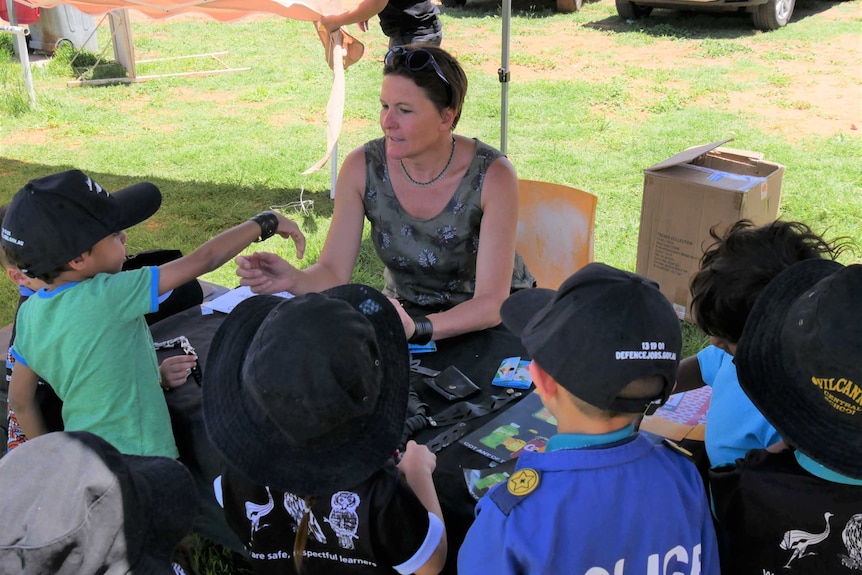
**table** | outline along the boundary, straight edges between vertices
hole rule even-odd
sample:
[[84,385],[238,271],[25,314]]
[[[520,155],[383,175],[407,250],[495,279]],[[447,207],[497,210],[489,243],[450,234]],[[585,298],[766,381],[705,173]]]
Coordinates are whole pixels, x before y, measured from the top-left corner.
[[[242,544],[227,527],[220,508],[213,497],[212,482],[221,472],[221,460],[207,438],[201,411],[201,389],[191,380],[165,394],[172,420],[181,460],[193,472],[201,499],[201,511],[196,528],[198,532],[215,542],[242,553]],[[437,342],[437,352],[415,355],[423,367],[441,370],[452,364],[473,380],[482,390],[467,401],[475,402],[492,394],[505,394],[505,389],[490,386],[502,358],[516,356],[527,357],[520,340],[503,326]],[[434,478],[444,515],[449,543],[449,556],[444,573],[455,573],[458,549],[472,521],[475,502],[468,492],[461,469],[489,467],[490,460],[456,442],[439,452]],[[211,339],[227,315],[217,312],[203,315],[197,306],[167,318],[151,326],[154,340],[158,343],[184,334],[197,352],[202,370],[206,370],[206,362]],[[415,374],[411,379],[414,389],[428,406],[428,413],[437,414],[453,404],[422,383],[420,375]],[[476,429],[518,401],[514,400],[499,411],[469,420],[465,423],[469,430]],[[415,438],[419,443],[425,443],[447,428],[431,428],[419,432]],[[159,360],[183,352],[177,349],[158,351]]]

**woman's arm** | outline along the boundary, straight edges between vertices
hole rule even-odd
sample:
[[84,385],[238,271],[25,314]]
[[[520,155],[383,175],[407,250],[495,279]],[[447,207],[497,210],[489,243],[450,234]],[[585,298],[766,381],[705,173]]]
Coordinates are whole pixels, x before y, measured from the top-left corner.
[[[433,339],[437,340],[496,326],[501,322],[499,311],[503,302],[510,294],[514,260],[518,213],[518,185],[515,170],[507,158],[501,157],[492,163],[484,179],[481,200],[483,211],[477,258],[475,294],[472,298],[446,311],[429,315],[428,319],[433,323]],[[407,337],[411,337],[415,329],[413,321],[399,308]]]
[[350,282],[359,251],[364,223],[364,207],[362,202],[365,180],[365,166],[364,149],[360,146],[346,157],[337,179],[334,212],[323,248],[317,261],[307,268],[300,270],[275,254],[262,252],[236,258],[237,270],[241,285],[248,286],[254,293],[275,293],[281,291],[288,291],[296,295],[320,291]]

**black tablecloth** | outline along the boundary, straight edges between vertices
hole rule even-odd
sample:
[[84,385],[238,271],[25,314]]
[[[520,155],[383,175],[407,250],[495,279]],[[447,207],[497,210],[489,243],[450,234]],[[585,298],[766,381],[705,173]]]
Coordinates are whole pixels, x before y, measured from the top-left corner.
[[[206,437],[201,411],[201,389],[190,379],[186,384],[166,393],[167,400],[182,461],[189,467],[196,478],[201,496],[202,508],[197,530],[203,535],[238,552],[243,547],[224,522],[221,509],[213,498],[212,480],[220,474],[221,461]],[[440,370],[454,365],[482,389],[467,401],[476,402],[492,394],[506,394],[505,390],[490,384],[503,358],[518,356],[526,359],[526,354],[518,338],[502,326],[491,329],[438,341],[436,352],[415,355],[423,367]],[[490,460],[456,442],[439,452],[434,479],[444,514],[449,544],[449,558],[445,572],[454,573],[458,549],[473,518],[474,502],[467,489],[461,468],[481,468],[489,466]],[[151,328],[156,343],[184,334],[198,353],[200,366],[205,369],[211,338],[226,316],[218,312],[205,315],[196,307],[154,324]],[[455,403],[448,401],[421,382],[421,376],[413,376],[413,387],[428,407],[429,414],[437,414]],[[425,443],[447,428],[424,429],[414,438],[420,443]],[[466,421],[469,430],[476,429],[501,412],[500,411]],[[164,350],[159,352],[159,360],[181,352],[181,350]],[[514,401],[501,409],[513,406]]]

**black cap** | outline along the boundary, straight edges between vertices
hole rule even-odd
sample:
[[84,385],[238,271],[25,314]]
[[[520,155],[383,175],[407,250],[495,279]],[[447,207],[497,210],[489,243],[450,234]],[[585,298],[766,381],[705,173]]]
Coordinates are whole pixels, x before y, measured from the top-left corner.
[[[522,290],[507,298],[501,309],[501,315],[506,326],[520,337],[531,358],[558,383],[578,398],[600,409],[629,413],[642,412],[652,402],[666,399],[675,381],[682,344],[681,326],[672,306],[652,280],[599,263],[590,263],[567,279],[557,291],[535,288]],[[664,390],[656,396],[641,398],[618,398],[619,393],[632,381],[649,376],[661,376],[665,382]]]
[[110,194],[80,170],[71,170],[32,180],[16,193],[9,205],[0,236],[4,248],[14,253],[25,265],[20,270],[32,278],[62,267],[108,236],[142,222],[154,214],[161,205],[161,193],[155,185],[145,182],[132,185]]

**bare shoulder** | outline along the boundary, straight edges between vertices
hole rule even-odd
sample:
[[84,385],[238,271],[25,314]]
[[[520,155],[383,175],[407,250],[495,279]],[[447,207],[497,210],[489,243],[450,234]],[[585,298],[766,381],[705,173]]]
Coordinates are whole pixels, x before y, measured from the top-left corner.
[[336,198],[339,197],[338,191],[343,191],[353,192],[360,195],[363,193],[365,185],[365,164],[366,160],[364,146],[359,146],[351,151],[345,158],[338,173]]
[[[515,169],[508,158],[504,156],[501,156],[492,162],[487,171],[482,186],[482,203],[487,205],[488,202],[509,202],[513,201],[517,202],[518,188],[517,175]],[[487,194],[483,192],[493,189],[493,193]]]
[[345,168],[350,169],[359,168],[364,169],[365,159],[365,145],[360,145],[349,152],[345,158],[341,169],[344,170]]

